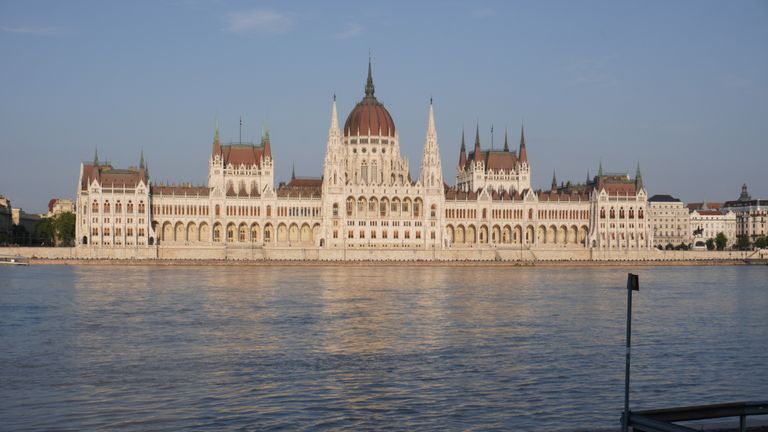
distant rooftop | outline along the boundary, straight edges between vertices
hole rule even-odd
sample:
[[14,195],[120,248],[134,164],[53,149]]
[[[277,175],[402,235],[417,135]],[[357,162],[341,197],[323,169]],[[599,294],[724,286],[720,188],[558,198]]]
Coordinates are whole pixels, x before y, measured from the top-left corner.
[[680,202],[680,199],[672,197],[671,195],[661,194],[657,194],[655,195],[654,195],[647,200],[650,202]]

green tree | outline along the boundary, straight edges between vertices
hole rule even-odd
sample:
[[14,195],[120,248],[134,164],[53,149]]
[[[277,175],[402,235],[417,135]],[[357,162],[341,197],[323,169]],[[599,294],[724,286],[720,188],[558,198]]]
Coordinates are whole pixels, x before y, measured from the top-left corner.
[[727,242],[727,237],[721,232],[719,232],[716,236],[715,240],[715,244],[717,248],[717,250],[724,250],[726,246]]
[[52,218],[46,218],[37,223],[35,227],[34,238],[33,245],[41,245],[50,246],[55,244],[55,240],[56,236],[54,222]]
[[715,248],[715,243],[714,239],[710,238],[711,239],[706,240],[706,244],[707,250],[714,250]]
[[74,243],[76,216],[72,213],[68,212],[66,213],[61,213],[54,218],[54,224],[56,236],[56,246],[72,246]]
[[745,235],[741,235],[737,236],[737,247],[742,250],[748,249],[750,245],[749,238]]
[[768,248],[768,237],[764,236],[762,236],[757,239],[756,240],[754,244],[756,248]]

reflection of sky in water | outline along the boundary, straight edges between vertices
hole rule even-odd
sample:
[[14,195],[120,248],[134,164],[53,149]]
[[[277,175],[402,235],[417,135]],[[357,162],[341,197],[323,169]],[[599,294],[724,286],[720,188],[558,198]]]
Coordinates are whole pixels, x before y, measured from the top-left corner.
[[633,405],[642,408],[765,398],[768,388],[766,267],[558,268],[451,267],[379,265],[289,267],[148,267],[116,266],[3,268],[0,277],[0,417],[5,420],[0,429],[92,428],[157,429],[287,428],[532,429],[614,428],[622,407],[625,282],[627,270],[641,274],[641,292],[635,295],[633,370]]

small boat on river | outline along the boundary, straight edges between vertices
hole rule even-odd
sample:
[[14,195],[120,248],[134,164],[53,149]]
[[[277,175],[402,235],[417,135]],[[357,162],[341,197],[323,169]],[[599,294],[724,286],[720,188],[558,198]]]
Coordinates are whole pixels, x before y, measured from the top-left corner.
[[29,266],[29,262],[24,258],[20,256],[6,256],[0,255],[0,265],[12,265]]

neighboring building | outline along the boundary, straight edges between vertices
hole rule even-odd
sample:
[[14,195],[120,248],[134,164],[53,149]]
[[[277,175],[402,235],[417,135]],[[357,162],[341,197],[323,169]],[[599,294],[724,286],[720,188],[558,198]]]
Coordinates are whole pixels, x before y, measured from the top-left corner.
[[653,235],[653,245],[664,247],[670,244],[677,246],[681,244],[689,245],[692,241],[690,225],[690,217],[688,209],[680,200],[669,195],[654,195],[648,199],[650,217],[649,222],[651,223]]
[[768,200],[764,199],[752,199],[747,190],[746,184],[744,183],[739,199],[735,201],[729,201],[724,204],[724,210],[735,212],[737,221],[736,235],[741,236],[745,236],[749,239],[750,243],[754,243],[757,238],[768,235]]
[[0,195],[0,245],[2,245],[10,243],[12,237],[13,223],[11,202],[4,196]]
[[727,240],[726,247],[732,247],[736,241],[736,214],[730,211],[726,213],[716,210],[710,210],[705,207],[700,210],[695,210],[690,213],[690,218],[691,234],[695,243],[704,242],[709,239],[714,239],[718,233],[723,233]]
[[25,212],[20,208],[12,208],[12,219],[13,225],[22,226],[26,231],[27,238],[25,239],[18,238],[14,239],[16,243],[24,244],[33,239],[37,224],[41,221],[42,217],[38,214],[30,214]]
[[48,206],[48,213],[44,217],[48,218],[56,216],[62,213],[74,213],[74,203],[71,199],[58,198],[54,198],[49,201]]
[[601,166],[597,175],[583,184],[556,186],[548,191],[532,191],[530,184],[530,167],[523,130],[517,152],[510,150],[506,138],[503,150],[483,150],[476,131],[474,151],[467,155],[462,136],[455,188],[444,184],[433,107],[430,100],[422,159],[418,179],[411,179],[408,160],[401,156],[399,135],[389,112],[375,96],[370,64],[363,99],[355,106],[340,129],[334,97],[322,178],[292,177],[290,182],[274,187],[274,165],[269,134],[265,132],[260,143],[220,143],[218,126],[214,133],[206,186],[152,184],[142,156],[138,169],[119,170],[97,161],[82,164],[77,196],[77,246],[115,247],[165,245],[197,247],[248,248],[390,249],[394,250],[496,248],[530,248],[639,250],[651,248],[651,231],[647,219],[647,198],[638,164],[635,179],[624,173],[604,175]]
[[700,210],[705,210],[710,211],[715,210],[719,211],[722,210],[723,204],[718,202],[696,202],[692,203],[685,204],[689,211]]

